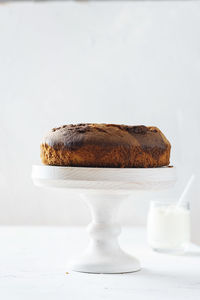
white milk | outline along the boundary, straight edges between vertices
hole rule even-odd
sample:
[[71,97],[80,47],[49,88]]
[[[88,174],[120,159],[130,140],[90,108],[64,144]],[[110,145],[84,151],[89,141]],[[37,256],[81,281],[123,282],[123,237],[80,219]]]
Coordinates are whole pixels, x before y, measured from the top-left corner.
[[190,240],[190,212],[188,208],[181,206],[181,207],[171,204],[157,204],[156,202],[151,205],[148,215],[147,226],[148,237],[148,241],[151,247],[156,250],[161,251],[171,252],[175,251],[184,251],[187,247]]

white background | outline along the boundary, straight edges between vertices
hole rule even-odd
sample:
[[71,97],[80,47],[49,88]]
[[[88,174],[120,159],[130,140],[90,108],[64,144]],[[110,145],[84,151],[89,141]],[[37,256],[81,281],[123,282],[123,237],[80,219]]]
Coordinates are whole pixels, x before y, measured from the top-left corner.
[[[0,224],[55,224],[86,224],[89,220],[89,213],[84,204],[74,194],[68,195],[65,191],[42,189],[33,186],[30,177],[31,165],[40,162],[39,145],[42,137],[50,128],[69,123],[86,122],[95,122],[154,125],[159,127],[172,143],[172,163],[181,170],[182,178],[185,182],[192,171],[198,176],[199,169],[200,89],[200,1],[180,2],[162,2],[100,1],[98,2],[82,2],[13,3],[0,6]],[[139,195],[137,199],[131,198],[123,206],[120,217],[127,224],[144,224],[148,205],[147,195]],[[189,196],[194,201],[199,198],[197,179]],[[177,198],[179,194],[176,189],[170,196]],[[151,194],[148,199],[159,196]],[[158,197],[169,197],[163,194]]]

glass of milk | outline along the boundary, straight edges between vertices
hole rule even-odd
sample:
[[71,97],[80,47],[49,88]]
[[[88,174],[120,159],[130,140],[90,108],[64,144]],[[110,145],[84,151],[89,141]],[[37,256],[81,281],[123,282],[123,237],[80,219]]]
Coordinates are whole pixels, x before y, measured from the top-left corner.
[[171,253],[182,253],[186,251],[188,247],[190,240],[190,214],[189,203],[185,203],[185,202],[180,205],[167,201],[152,201],[150,205],[150,209],[148,214],[147,223],[147,227],[148,243],[155,251]]

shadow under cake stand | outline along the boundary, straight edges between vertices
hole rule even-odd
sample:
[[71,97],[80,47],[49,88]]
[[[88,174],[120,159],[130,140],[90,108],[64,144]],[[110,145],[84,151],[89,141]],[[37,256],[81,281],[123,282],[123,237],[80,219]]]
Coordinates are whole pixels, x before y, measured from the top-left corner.
[[43,187],[47,187],[71,189],[75,190],[87,204],[91,212],[92,218],[92,222],[89,224],[88,229],[90,236],[90,241],[88,247],[85,252],[81,257],[70,264],[70,268],[75,271],[91,273],[119,273],[132,272],[140,270],[140,263],[138,259],[128,254],[121,249],[118,242],[118,236],[120,233],[120,226],[115,222],[117,212],[122,201],[128,198],[135,191],[141,190],[144,191],[153,191],[167,189],[173,187],[176,180],[175,168],[166,167],[158,168],[95,168],[73,167],[45,166],[35,165],[32,168],[32,178],[35,185]]

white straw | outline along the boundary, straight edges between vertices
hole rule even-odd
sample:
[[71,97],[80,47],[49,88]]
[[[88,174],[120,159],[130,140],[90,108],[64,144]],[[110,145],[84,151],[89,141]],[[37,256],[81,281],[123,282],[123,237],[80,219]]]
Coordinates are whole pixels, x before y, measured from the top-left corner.
[[178,201],[177,206],[179,206],[185,201],[186,197],[186,196],[188,192],[195,177],[195,176],[196,175],[192,174],[186,185],[186,186],[180,197]]

